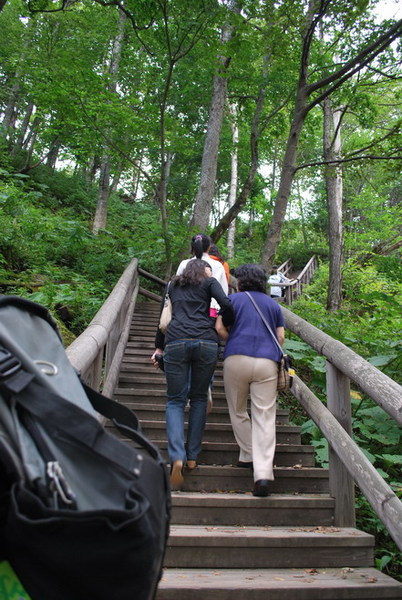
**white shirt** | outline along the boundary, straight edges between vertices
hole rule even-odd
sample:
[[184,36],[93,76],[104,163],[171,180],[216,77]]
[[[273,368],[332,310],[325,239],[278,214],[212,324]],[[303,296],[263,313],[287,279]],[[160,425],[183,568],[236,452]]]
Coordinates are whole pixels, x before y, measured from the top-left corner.
[[[272,274],[267,280],[268,284],[283,283],[291,281],[281,273],[278,271],[276,274]],[[270,295],[272,296],[276,296],[281,297],[283,288],[278,286],[271,286],[270,291]]]
[[[207,253],[203,253],[201,259],[207,262],[211,267],[212,271],[212,275],[221,285],[226,295],[228,295],[228,283],[226,277],[225,271],[221,263],[216,260],[211,258]],[[190,260],[194,260],[196,257],[195,257],[181,261],[176,272],[176,275],[181,275]],[[211,308],[219,310],[220,306],[214,298],[211,298]]]

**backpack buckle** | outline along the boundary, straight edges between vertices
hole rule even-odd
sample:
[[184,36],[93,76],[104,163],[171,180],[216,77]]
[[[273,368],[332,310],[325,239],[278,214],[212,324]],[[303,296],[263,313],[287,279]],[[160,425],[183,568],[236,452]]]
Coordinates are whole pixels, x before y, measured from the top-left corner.
[[9,377],[15,373],[20,369],[22,365],[20,360],[16,358],[13,354],[3,347],[0,346],[0,381],[5,379]]

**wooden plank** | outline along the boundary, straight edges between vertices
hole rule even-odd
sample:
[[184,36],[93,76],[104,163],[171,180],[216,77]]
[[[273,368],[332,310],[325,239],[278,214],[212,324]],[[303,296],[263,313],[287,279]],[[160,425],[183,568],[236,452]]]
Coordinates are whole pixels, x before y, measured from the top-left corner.
[[301,380],[295,375],[292,392],[302,405],[320,429],[351,475],[356,482],[400,549],[402,550],[402,503],[393,491],[382,478],[357,445],[348,435],[332,414]]
[[[329,479],[330,493],[336,499],[335,508],[335,525],[343,527],[355,527],[356,523],[355,514],[355,504],[354,483],[353,479],[331,445],[329,448]],[[352,433],[350,391],[350,382],[348,377],[327,361],[326,367],[327,371],[327,407],[350,437]]]
[[220,569],[208,570],[204,568],[196,569],[165,569],[157,591],[156,600],[237,600],[249,599],[256,600],[396,600],[402,598],[402,584],[372,568],[368,568],[282,569]]

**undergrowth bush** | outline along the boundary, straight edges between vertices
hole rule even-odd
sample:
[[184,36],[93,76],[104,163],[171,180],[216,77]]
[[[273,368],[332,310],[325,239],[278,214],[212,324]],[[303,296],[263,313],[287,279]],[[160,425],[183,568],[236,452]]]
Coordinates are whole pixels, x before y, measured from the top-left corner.
[[156,247],[164,245],[160,243],[160,229],[157,209],[152,203],[128,204],[117,195],[111,199],[107,229],[94,236],[91,232],[88,215],[95,212],[96,196],[93,189],[85,191],[82,180],[62,173],[56,173],[44,168],[34,172],[36,177],[15,173],[3,167],[0,171],[0,293],[20,295],[46,305],[56,317],[61,315],[65,325],[76,335],[82,331],[100,307],[132,257],[138,258],[143,268],[152,270]]

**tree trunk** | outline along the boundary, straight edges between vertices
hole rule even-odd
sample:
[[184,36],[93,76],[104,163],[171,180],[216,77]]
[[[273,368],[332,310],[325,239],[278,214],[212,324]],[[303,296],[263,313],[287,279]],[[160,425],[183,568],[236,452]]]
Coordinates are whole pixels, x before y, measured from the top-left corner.
[[[93,226],[92,230],[94,234],[98,233],[99,229],[105,229],[107,221],[108,204],[110,193],[110,151],[108,147],[105,147],[101,161],[100,174],[97,205],[94,218]],[[119,16],[118,31],[114,41],[109,66],[110,82],[107,89],[114,94],[116,92],[117,78],[122,50],[124,35],[125,23],[127,18],[124,12],[119,9]]]
[[88,158],[86,167],[85,168],[84,175],[85,181],[88,187],[92,185],[94,181],[95,177],[97,171],[100,166],[99,161],[99,156],[93,155]]
[[123,170],[123,159],[121,159],[114,174],[110,188],[110,192],[111,194],[117,191],[117,188],[119,184]]
[[161,214],[162,234],[165,242],[166,260],[165,278],[169,279],[171,275],[173,266],[171,245],[170,240],[168,226],[168,218],[166,205],[167,195],[167,188],[170,175],[172,156],[170,152],[166,152],[165,159],[163,167],[164,169],[162,177],[161,177],[157,192],[157,198],[159,201],[159,205]]
[[40,117],[36,116],[33,121],[29,134],[24,144],[27,149],[27,153],[24,164],[20,172],[25,172],[29,171],[31,159],[33,154],[34,147],[36,140],[38,132],[38,128],[40,123]]
[[196,196],[194,210],[190,228],[204,232],[208,226],[215,187],[218,151],[227,87],[227,78],[221,75],[215,75],[214,80],[213,90],[210,113],[201,166],[200,182]]
[[18,73],[15,74],[16,80],[12,86],[10,92],[6,108],[5,108],[2,126],[5,135],[10,138],[15,126],[17,109],[16,106],[19,93],[21,87],[20,82],[18,77]]
[[267,235],[266,242],[262,254],[262,258],[261,262],[267,273],[271,272],[275,259],[276,250],[281,239],[281,235],[291,189],[296,169],[296,165],[297,149],[303,125],[307,114],[306,109],[307,97],[305,80],[301,78],[299,82],[299,87],[296,102],[293,120],[288,138],[282,167],[279,187],[273,214]]
[[106,229],[109,194],[110,173],[109,155],[105,153],[102,158],[100,170],[99,184],[97,205],[92,230],[94,234],[97,234],[100,229]]
[[[330,255],[329,274],[329,284],[327,302],[328,311],[338,310],[341,306],[342,296],[342,275],[343,253],[343,229],[342,212],[343,192],[342,169],[340,165],[327,164],[324,173],[326,188],[328,215],[328,234]],[[341,110],[332,110],[330,98],[325,98],[324,103],[324,160],[333,161],[340,158],[341,150],[340,123],[341,117]]]
[[251,157],[249,171],[245,182],[234,204],[221,219],[211,234],[211,237],[214,242],[218,241],[222,235],[226,232],[230,225],[244,207],[251,191],[259,164],[258,147],[258,143],[259,137],[263,131],[269,119],[267,119],[264,126],[261,127],[261,118],[264,105],[266,90],[266,81],[267,67],[269,56],[264,56],[263,81],[259,91],[250,134],[250,151]]
[[[196,195],[193,215],[190,226],[194,230],[205,231],[209,223],[213,196],[214,196],[218,154],[220,135],[223,119],[225,102],[227,93],[227,78],[226,74],[230,63],[230,58],[222,56],[220,59],[220,67],[217,74],[214,76],[213,87],[209,119],[205,140],[201,166],[200,183]],[[234,29],[231,25],[227,24],[223,27],[222,38],[223,43],[227,43],[232,37],[234,33]],[[231,0],[229,6],[229,10],[239,13],[241,9],[237,7],[237,0]]]
[[18,137],[15,144],[12,149],[11,154],[15,155],[17,151],[23,147],[25,137],[26,137],[30,121],[34,108],[34,104],[31,102],[27,107],[25,113],[19,132]]
[[[239,132],[236,120],[237,112],[236,104],[229,104],[229,109],[232,119],[231,125],[232,131],[232,139],[233,147],[231,155],[231,177],[228,203],[230,208],[234,205],[236,197],[237,191],[238,165],[238,150],[237,148],[239,136]],[[234,218],[228,229],[227,244],[228,259],[233,259],[234,256],[235,242],[236,222]]]
[[308,238],[306,227],[304,211],[302,197],[300,190],[300,186],[299,183],[297,187],[298,191],[298,203],[300,214],[303,240],[305,249],[308,250],[309,247]]
[[52,143],[48,154],[47,161],[47,165],[50,169],[54,170],[56,165],[57,160],[61,144],[61,140],[57,137]]

